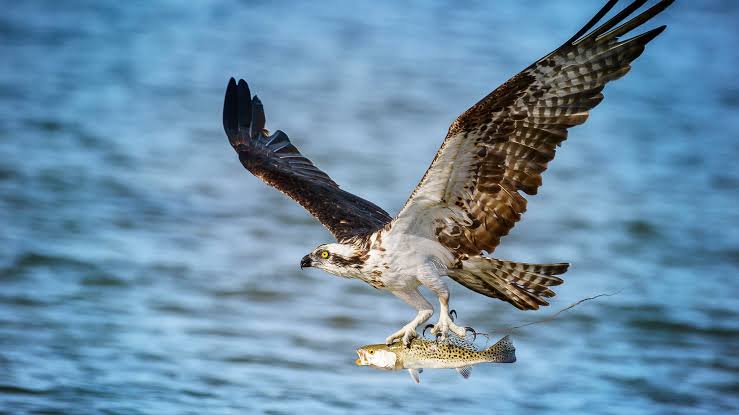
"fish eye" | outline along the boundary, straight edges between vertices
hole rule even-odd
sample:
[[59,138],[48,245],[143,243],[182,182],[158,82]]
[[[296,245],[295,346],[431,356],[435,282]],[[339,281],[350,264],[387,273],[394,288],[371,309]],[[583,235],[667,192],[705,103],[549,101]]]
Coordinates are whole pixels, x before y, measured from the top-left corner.
[[370,354],[374,354],[374,350],[370,350],[369,353]]
[[326,259],[329,257],[329,252],[325,250],[321,252],[320,255],[321,258]]

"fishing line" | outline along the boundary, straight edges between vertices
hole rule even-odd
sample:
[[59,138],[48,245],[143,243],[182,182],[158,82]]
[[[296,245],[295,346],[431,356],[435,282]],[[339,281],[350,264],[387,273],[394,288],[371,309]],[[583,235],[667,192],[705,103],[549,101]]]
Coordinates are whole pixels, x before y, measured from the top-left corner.
[[502,328],[492,330],[490,333],[477,333],[477,335],[482,335],[486,337],[488,342],[490,341],[489,334],[493,333],[508,332],[532,325],[554,321],[563,313],[585,302],[602,297],[608,297],[616,295],[622,292],[625,288],[622,288],[612,293],[603,293],[590,297],[584,298],[566,307],[561,309],[552,315],[542,319]]

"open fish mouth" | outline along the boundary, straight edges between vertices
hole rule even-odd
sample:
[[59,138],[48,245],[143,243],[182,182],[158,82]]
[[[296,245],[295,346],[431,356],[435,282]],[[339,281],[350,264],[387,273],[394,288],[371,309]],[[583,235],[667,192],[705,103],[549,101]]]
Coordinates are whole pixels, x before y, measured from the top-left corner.
[[359,366],[363,366],[368,364],[366,360],[365,354],[363,350],[356,350],[358,357],[355,361],[355,364]]

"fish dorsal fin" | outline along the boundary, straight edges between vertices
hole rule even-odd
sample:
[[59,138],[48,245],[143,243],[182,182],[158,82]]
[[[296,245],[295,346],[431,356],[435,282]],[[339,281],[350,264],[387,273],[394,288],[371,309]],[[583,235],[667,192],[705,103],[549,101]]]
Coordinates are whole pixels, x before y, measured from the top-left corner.
[[450,333],[447,340],[449,344],[466,349],[472,351],[478,351],[477,347],[471,342],[465,338]]
[[421,373],[423,369],[408,369],[408,371],[411,377],[415,383],[419,384],[420,382],[420,378],[419,374]]
[[469,378],[471,374],[472,366],[465,366],[454,369],[465,379]]

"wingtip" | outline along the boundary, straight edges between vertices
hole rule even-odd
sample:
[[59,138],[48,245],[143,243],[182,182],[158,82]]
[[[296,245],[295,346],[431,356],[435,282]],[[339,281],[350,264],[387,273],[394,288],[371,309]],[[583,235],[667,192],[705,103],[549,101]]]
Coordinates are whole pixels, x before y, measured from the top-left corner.
[[664,31],[667,27],[665,24],[656,28],[650,30],[639,35],[634,37],[633,39],[637,39],[644,44],[646,44],[650,42]]
[[261,100],[255,95],[251,101],[251,108],[252,112],[251,117],[251,126],[250,135],[253,137],[262,132],[265,127],[266,122],[266,118],[264,112],[263,106]]
[[[237,86],[238,89],[241,94],[245,95],[249,96],[248,97],[247,101],[251,99],[251,95],[248,84],[244,79],[239,79]],[[238,97],[243,99],[243,96]],[[234,77],[230,79],[234,80]]]
[[620,0],[609,0],[580,30],[567,41],[566,40],[565,45],[570,45],[579,39],[584,35],[600,21],[618,2]]
[[[669,7],[675,0],[662,0],[636,16],[614,28],[606,32],[604,31],[598,34],[596,41],[605,41],[622,36],[639,27],[658,15]],[[645,43],[663,31],[665,27],[664,25],[652,30],[645,32],[654,35],[651,37],[645,36],[642,38],[648,38]],[[625,18],[632,13],[636,9],[631,9],[622,17]],[[631,8],[632,4],[625,9],[622,13]],[[644,34],[633,37],[640,38]],[[641,4],[636,5],[641,7]]]
[[223,111],[223,124],[224,130],[230,141],[232,141],[235,136],[238,132],[238,126],[237,122],[238,118],[238,111],[237,86],[234,78],[231,77],[225,93]]
[[237,93],[238,97],[238,122],[240,131],[244,129],[248,130],[252,119],[252,109],[250,104],[251,100],[251,93],[248,85],[245,80],[241,79],[238,82],[238,89]]

